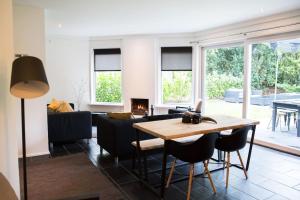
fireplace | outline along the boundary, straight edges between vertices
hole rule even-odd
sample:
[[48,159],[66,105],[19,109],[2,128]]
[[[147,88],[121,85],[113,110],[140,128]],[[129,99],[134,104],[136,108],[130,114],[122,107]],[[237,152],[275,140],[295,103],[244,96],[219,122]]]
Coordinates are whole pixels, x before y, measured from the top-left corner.
[[133,98],[131,98],[131,112],[135,115],[144,115],[149,113],[149,99]]

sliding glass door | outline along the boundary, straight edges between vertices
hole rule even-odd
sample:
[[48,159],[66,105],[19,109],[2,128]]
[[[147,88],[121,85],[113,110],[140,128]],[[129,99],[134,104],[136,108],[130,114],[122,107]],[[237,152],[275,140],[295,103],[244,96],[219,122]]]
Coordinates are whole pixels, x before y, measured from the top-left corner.
[[[225,115],[237,117],[247,116],[247,118],[252,119],[259,120],[260,122],[256,129],[256,141],[274,148],[278,148],[277,145],[290,151],[300,151],[300,128],[298,108],[300,104],[300,37],[291,39],[253,42],[247,41],[246,44],[217,47],[206,47],[202,49],[202,70],[205,73],[201,75],[202,92],[201,95],[204,100],[204,115]],[[286,107],[278,107],[280,102],[290,104]],[[250,81],[244,79],[244,71],[246,71]],[[243,101],[246,94],[250,102]],[[250,53],[244,54],[245,49],[250,49]],[[251,65],[244,65],[244,60]],[[246,87],[248,94],[243,93]]]
[[[284,146],[300,148],[300,137],[297,137],[297,125],[296,120],[298,115],[297,110],[291,108],[285,107],[278,108],[276,116],[272,119],[272,114],[274,102],[287,102],[293,104],[300,103],[300,38],[298,39],[280,40],[269,42],[263,42],[252,44],[252,55],[251,90],[249,112],[248,117],[259,120],[260,124],[257,128],[257,138],[264,141],[279,144]],[[272,120],[275,122],[275,132],[272,131]]]
[[216,114],[221,115],[227,115],[239,117],[242,117],[243,89],[244,49],[242,45],[237,45],[235,46],[221,47],[209,48],[205,49],[205,114],[208,115],[212,115]]

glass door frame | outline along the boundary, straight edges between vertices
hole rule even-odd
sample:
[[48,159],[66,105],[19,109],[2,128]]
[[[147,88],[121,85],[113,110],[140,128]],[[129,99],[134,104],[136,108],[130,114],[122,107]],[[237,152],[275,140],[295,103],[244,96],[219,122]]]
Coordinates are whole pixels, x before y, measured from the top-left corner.
[[[207,67],[206,58],[206,50],[210,49],[223,48],[237,47],[238,46],[245,48],[244,43],[243,41],[238,41],[240,42],[231,42],[224,44],[210,45],[206,46],[200,46],[199,48],[200,56],[200,82],[199,80],[200,88],[199,96],[202,100],[202,110],[205,114],[206,98],[206,71]],[[241,116],[245,117],[244,116],[244,100],[243,102],[243,108],[242,110],[243,112]],[[245,91],[244,87],[245,87],[243,83],[243,96],[245,99],[244,91]],[[244,73],[243,75],[245,76],[245,63],[243,69]],[[244,50],[244,64],[245,62],[245,49]]]

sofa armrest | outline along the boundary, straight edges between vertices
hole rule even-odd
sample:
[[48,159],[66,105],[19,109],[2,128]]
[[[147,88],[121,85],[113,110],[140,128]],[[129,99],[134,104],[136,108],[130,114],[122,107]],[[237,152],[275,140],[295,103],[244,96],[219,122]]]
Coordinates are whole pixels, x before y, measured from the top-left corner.
[[[133,123],[142,122],[148,121],[146,119],[142,118],[123,120],[112,119],[105,115],[98,115],[96,121],[97,119],[97,130],[98,144],[111,154],[112,156],[127,157],[132,155],[132,151],[133,149],[131,143],[132,141],[136,140],[136,130],[132,127]],[[147,138],[152,137],[146,133],[143,138]]]

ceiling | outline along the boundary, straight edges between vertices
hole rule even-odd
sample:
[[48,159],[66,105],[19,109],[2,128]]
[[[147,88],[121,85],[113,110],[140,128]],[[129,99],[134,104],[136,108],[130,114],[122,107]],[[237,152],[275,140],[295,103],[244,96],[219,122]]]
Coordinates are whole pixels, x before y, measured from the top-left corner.
[[107,36],[116,35],[139,34],[174,33],[194,32],[257,18],[300,8],[300,0],[14,0],[14,4],[21,4],[30,5],[46,9],[46,18],[47,34],[54,35],[89,36]]

